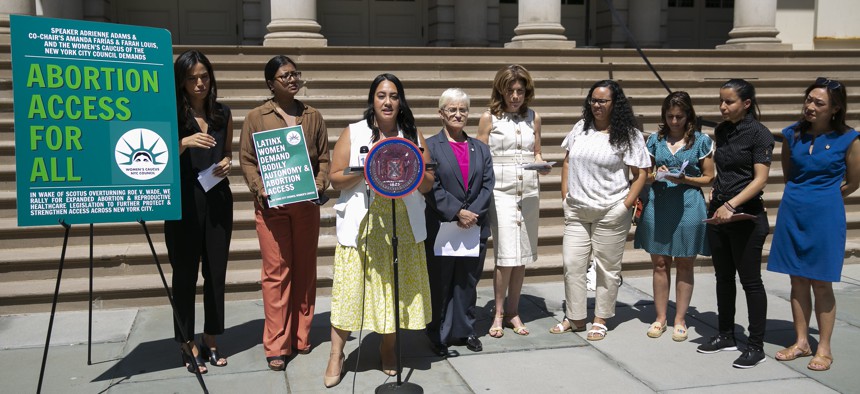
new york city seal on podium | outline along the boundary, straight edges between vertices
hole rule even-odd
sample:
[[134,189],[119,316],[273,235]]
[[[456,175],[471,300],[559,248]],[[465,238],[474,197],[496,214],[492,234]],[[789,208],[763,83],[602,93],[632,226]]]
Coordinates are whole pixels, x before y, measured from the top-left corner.
[[409,194],[417,188],[423,180],[425,167],[423,157],[419,148],[409,140],[397,137],[391,137],[377,143],[368,153],[365,166],[365,176],[371,189],[375,191],[380,196],[391,199],[401,198]]

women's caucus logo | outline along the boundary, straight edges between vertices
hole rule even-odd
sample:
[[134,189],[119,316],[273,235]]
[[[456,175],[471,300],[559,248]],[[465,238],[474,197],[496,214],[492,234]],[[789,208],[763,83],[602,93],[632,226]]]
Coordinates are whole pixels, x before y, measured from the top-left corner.
[[165,168],[168,161],[168,148],[163,139],[154,131],[142,128],[128,130],[118,141],[115,148],[115,161],[122,172],[131,178],[138,180],[147,180],[157,177]]

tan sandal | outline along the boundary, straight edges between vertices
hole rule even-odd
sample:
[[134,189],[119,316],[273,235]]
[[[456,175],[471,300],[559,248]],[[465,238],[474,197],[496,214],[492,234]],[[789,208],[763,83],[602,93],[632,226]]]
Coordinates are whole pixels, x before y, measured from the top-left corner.
[[391,353],[384,351],[384,345],[380,343],[379,353],[380,351],[381,365],[382,363],[381,369],[383,373],[389,376],[396,376],[398,371],[397,368],[397,361],[395,351],[392,346]]
[[[502,323],[504,316],[502,315],[496,315],[493,322],[494,325],[489,329],[488,334],[491,337],[496,338],[500,338],[504,336],[504,333]],[[496,323],[497,322],[500,324],[496,325]]]
[[791,361],[796,359],[800,357],[807,357],[812,355],[811,349],[802,349],[796,344],[776,352],[775,359],[779,361]]
[[820,354],[816,354],[808,364],[807,367],[809,370],[816,371],[825,371],[829,370],[833,362],[832,356],[824,355]]
[[654,322],[650,326],[647,332],[647,336],[651,338],[659,338],[662,334],[666,332],[667,328],[666,323]]
[[531,333],[524,324],[520,323],[520,325],[516,325],[513,323],[513,319],[518,318],[518,315],[514,314],[515,315],[505,315],[505,317],[508,317],[507,321],[504,323],[505,327],[512,329],[516,334],[523,336],[527,336]]

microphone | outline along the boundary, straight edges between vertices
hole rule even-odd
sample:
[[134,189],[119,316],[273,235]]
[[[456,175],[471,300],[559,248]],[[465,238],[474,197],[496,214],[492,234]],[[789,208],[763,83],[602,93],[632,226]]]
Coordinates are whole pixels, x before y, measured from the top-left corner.
[[364,167],[365,165],[365,160],[368,153],[370,149],[366,146],[362,146],[360,149],[359,154],[359,166]]
[[369,152],[369,148],[366,146],[362,146],[360,149],[358,158],[359,164],[358,166],[350,166],[343,170],[344,175],[350,175],[356,173],[363,172],[365,167],[366,157]]
[[[369,152],[368,146],[362,146],[359,151],[359,164],[361,168],[365,166],[366,157]],[[365,194],[367,205],[369,206],[370,189],[369,185],[365,180]]]

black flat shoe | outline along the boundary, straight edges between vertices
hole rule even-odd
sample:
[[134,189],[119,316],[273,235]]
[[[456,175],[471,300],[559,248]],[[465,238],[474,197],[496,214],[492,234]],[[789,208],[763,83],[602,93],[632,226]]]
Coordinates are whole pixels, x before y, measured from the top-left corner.
[[473,352],[480,352],[484,349],[482,347],[482,342],[474,335],[470,335],[466,340],[466,348]]
[[451,349],[445,344],[433,344],[433,352],[438,356],[445,358],[451,357],[455,357],[459,356],[459,352],[455,350]]

